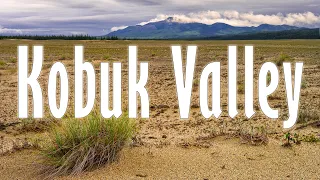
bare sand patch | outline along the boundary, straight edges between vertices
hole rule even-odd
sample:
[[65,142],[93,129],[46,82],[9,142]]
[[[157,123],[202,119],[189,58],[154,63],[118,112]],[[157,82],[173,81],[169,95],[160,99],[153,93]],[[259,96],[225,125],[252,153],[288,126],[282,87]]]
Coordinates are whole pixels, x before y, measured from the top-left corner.
[[[196,147],[184,148],[173,146],[169,146],[161,148],[151,147],[152,148],[144,147],[125,148],[119,161],[112,164],[74,177],[70,176],[59,177],[56,179],[161,179],[316,179],[320,178],[318,170],[320,167],[320,155],[319,144],[304,143],[300,145],[296,145],[291,148],[285,148],[281,146],[281,142],[273,140],[266,146],[252,146],[245,144],[241,144],[238,139],[227,139],[224,137],[218,137],[212,143],[214,144],[209,148],[198,148]],[[34,164],[37,159],[37,151],[28,150],[24,150],[10,155],[0,157],[1,165],[1,179],[41,179],[42,177],[38,176],[36,167]]]

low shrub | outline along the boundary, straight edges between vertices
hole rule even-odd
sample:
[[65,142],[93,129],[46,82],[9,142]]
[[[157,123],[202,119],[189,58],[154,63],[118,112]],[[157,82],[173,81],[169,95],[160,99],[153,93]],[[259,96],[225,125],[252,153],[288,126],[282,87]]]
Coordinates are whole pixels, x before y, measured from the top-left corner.
[[289,132],[285,133],[284,137],[285,143],[281,145],[284,147],[291,147],[292,145],[292,143],[299,144],[301,144],[301,141],[299,137],[299,134],[295,133],[293,135]]

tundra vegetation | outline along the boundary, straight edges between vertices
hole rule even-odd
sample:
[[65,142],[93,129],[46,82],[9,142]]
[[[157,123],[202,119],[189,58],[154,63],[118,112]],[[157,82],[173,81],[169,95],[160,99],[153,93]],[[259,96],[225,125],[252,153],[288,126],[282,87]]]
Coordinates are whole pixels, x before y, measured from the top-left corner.
[[[223,146],[227,145],[226,139],[231,139],[234,146],[240,149],[250,145],[250,149],[259,150],[270,147],[270,151],[279,148],[284,152],[298,149],[309,144],[318,148],[319,143],[320,121],[319,109],[320,103],[320,45],[319,40],[300,40],[254,41],[131,41],[81,41],[71,40],[67,41],[55,40],[48,41],[40,40],[0,40],[0,90],[2,99],[0,105],[0,127],[2,135],[1,155],[30,147],[31,151],[41,155],[43,168],[47,170],[49,176],[64,174],[74,174],[110,163],[120,157],[122,148],[126,148],[126,142],[132,147],[150,148],[145,157],[151,159],[157,155],[153,154],[153,148],[160,149],[167,146],[174,146],[192,149],[197,148],[208,149],[214,158],[225,158],[214,152],[224,153],[228,151],[217,149],[215,143],[219,143],[222,138]],[[96,76],[100,77],[100,62],[122,62],[123,93],[122,110],[127,113],[128,102],[126,98],[128,91],[128,46],[133,44],[138,46],[138,60],[149,61],[149,78],[146,87],[150,97],[150,119],[138,118],[131,121],[127,116],[123,115],[118,118],[102,118],[100,113],[92,112],[88,117],[80,119],[74,119],[72,114],[74,106],[74,91],[69,91],[68,109],[72,115],[67,114],[61,119],[53,119],[48,108],[47,95],[48,74],[54,62],[62,62],[65,66],[69,75],[70,89],[74,89],[74,45],[82,44],[85,48],[84,60],[89,61],[94,65]],[[277,60],[287,62],[304,62],[304,66],[299,107],[298,122],[294,127],[284,132],[282,124],[288,117],[287,98],[285,92],[285,84],[283,78],[279,79],[279,84],[275,92],[268,96],[268,102],[272,109],[281,109],[278,120],[272,120],[263,114],[259,106],[258,91],[258,73],[254,70],[254,107],[255,113],[250,119],[243,114],[245,105],[244,101],[245,93],[244,88],[239,85],[244,83],[244,47],[247,43],[254,45],[254,68],[259,70],[264,62],[273,62],[277,65]],[[199,80],[193,81],[189,120],[180,120],[179,111],[172,58],[170,46],[177,43],[182,46],[182,55],[185,60],[187,45],[194,44],[198,46],[194,76],[198,80],[204,67],[215,60],[221,63],[221,103],[222,113],[219,118],[211,117],[206,119],[201,115],[199,105]],[[17,119],[17,46],[22,44],[29,45],[29,57],[32,57],[32,46],[41,44],[45,47],[44,54],[43,70],[40,75],[39,80],[44,98],[44,119]],[[229,44],[238,44],[238,79],[242,82],[238,82],[237,107],[239,114],[233,119],[228,116],[228,58],[227,53]],[[294,156],[295,160],[309,155],[306,150],[298,156]],[[30,90],[29,98],[30,115],[32,112],[32,94]],[[97,81],[97,98],[100,98],[100,81]],[[113,89],[110,85],[110,106],[112,106],[112,97]],[[283,77],[283,68],[278,67],[279,77]],[[289,142],[291,148],[287,149],[280,146]],[[272,77],[268,75],[266,80],[268,84],[272,81]],[[139,115],[141,106],[139,99],[137,107]],[[11,142],[15,142],[11,149],[6,148]],[[57,90],[57,102],[59,99],[60,90]],[[112,72],[109,79],[112,85]],[[60,88],[59,79],[56,87]],[[232,168],[225,165],[225,170]],[[208,97],[212,96],[209,89]],[[276,154],[277,158],[283,154]],[[207,98],[210,103],[212,98]],[[111,64],[109,69],[113,71]],[[213,78],[209,78],[210,84]]]

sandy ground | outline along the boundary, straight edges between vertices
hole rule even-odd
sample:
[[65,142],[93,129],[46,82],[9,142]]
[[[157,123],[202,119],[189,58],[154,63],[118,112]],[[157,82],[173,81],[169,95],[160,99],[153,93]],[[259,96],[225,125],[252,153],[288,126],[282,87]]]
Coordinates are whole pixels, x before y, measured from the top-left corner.
[[[162,148],[151,148],[143,147],[125,148],[119,161],[107,166],[76,176],[65,176],[56,179],[319,179],[320,157],[319,144],[304,144],[295,146],[291,148],[284,148],[279,141],[272,141],[266,146],[249,146],[244,144],[240,144],[237,139],[225,139],[225,137],[215,138],[212,148],[197,148],[195,147],[185,148],[169,146]],[[37,170],[34,164],[37,160],[37,151],[25,150],[6,156],[0,157],[1,167],[1,179],[39,179],[43,178],[36,174]]]
[[[244,69],[243,44],[255,44],[254,76],[256,88],[258,71],[263,63],[267,61],[275,61],[282,53],[290,55],[292,61],[304,61],[303,80],[307,86],[301,90],[300,105],[300,113],[304,115],[307,122],[299,123],[289,131],[304,137],[312,136],[320,139],[320,120],[319,116],[320,96],[320,44],[318,40],[298,40],[290,41],[178,41],[184,47],[189,44],[198,44],[198,52],[195,70],[195,79],[199,79],[201,71],[209,63],[215,61],[221,61],[221,104],[223,113],[219,119],[213,118],[205,119],[201,114],[199,107],[199,86],[195,80],[191,101],[190,120],[180,120],[170,45],[178,43],[169,41],[34,41],[0,41],[0,61],[6,62],[0,68],[0,141],[1,145],[0,152],[0,167],[1,179],[27,179],[38,178],[37,169],[33,164],[37,161],[39,152],[35,150],[25,150],[14,152],[18,149],[24,149],[30,145],[32,138],[40,136],[36,132],[42,127],[32,127],[27,130],[22,126],[23,122],[17,118],[17,73],[16,58],[17,44],[43,44],[45,48],[45,60],[39,81],[43,90],[45,113],[49,114],[47,98],[47,81],[50,68],[55,61],[63,62],[67,68],[70,81],[70,94],[69,109],[73,106],[73,83],[74,79],[73,50],[75,44],[83,44],[85,48],[85,59],[94,65],[97,73],[97,102],[100,102],[99,81],[99,62],[120,61],[123,65],[123,111],[127,106],[127,89],[128,65],[127,61],[128,45],[134,44],[138,46],[138,58],[142,61],[149,61],[149,77],[147,87],[150,100],[150,119],[137,119],[139,131],[134,138],[135,145],[140,147],[125,148],[119,162],[81,175],[77,179],[137,179],[141,178],[152,179],[259,179],[319,179],[320,149],[319,143],[304,142],[300,145],[294,145],[292,149],[282,147],[285,130],[282,127],[282,121],[286,119],[288,110],[285,93],[283,68],[278,66],[280,81],[277,91],[269,98],[270,107],[280,110],[280,118],[275,121],[268,118],[260,111],[256,90],[254,97],[256,114],[249,120],[244,115],[244,93],[238,90],[238,107],[239,113],[234,120],[228,117],[227,90],[227,44],[238,44],[238,86],[244,83]],[[261,128],[265,129],[270,141],[266,146],[253,146],[249,144],[242,144],[239,138],[234,136],[242,132],[250,134],[260,133]],[[30,107],[32,107],[32,93],[30,92]],[[234,137],[226,141],[225,137]],[[73,177],[67,176],[62,179],[68,179]],[[183,52],[185,57],[185,48]]]

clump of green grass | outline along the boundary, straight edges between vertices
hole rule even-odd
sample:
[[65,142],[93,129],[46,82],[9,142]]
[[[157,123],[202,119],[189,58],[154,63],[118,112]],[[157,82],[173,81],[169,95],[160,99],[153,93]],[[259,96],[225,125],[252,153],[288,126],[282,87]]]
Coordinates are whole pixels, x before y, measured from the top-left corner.
[[271,79],[271,74],[272,73],[268,72],[266,77],[267,85],[270,85]]
[[193,81],[193,85],[194,87],[198,87],[200,83],[200,80],[198,79],[194,79]]
[[237,90],[239,94],[244,94],[245,93],[245,89],[243,84],[238,84],[237,86]]
[[10,61],[12,63],[16,63],[17,62],[16,58],[11,58]]
[[1,60],[0,61],[0,67],[4,67],[7,63],[5,61]]
[[280,54],[279,58],[276,60],[276,65],[278,66],[280,66],[284,63],[282,62],[292,61],[292,59],[289,55],[285,54]]
[[301,87],[302,89],[306,89],[308,86],[307,82],[303,79],[302,78]]
[[43,170],[51,177],[66,174],[76,174],[115,161],[118,157],[119,152],[123,147],[128,139],[131,138],[135,130],[135,125],[132,120],[125,116],[117,118],[112,117],[108,119],[103,118],[97,113],[93,113],[82,119],[77,119],[71,118],[62,120],[61,125],[55,126],[51,132],[49,144],[43,151],[45,168]]
[[108,55],[106,55],[104,56],[103,57],[104,60],[109,60],[110,58],[110,56]]

